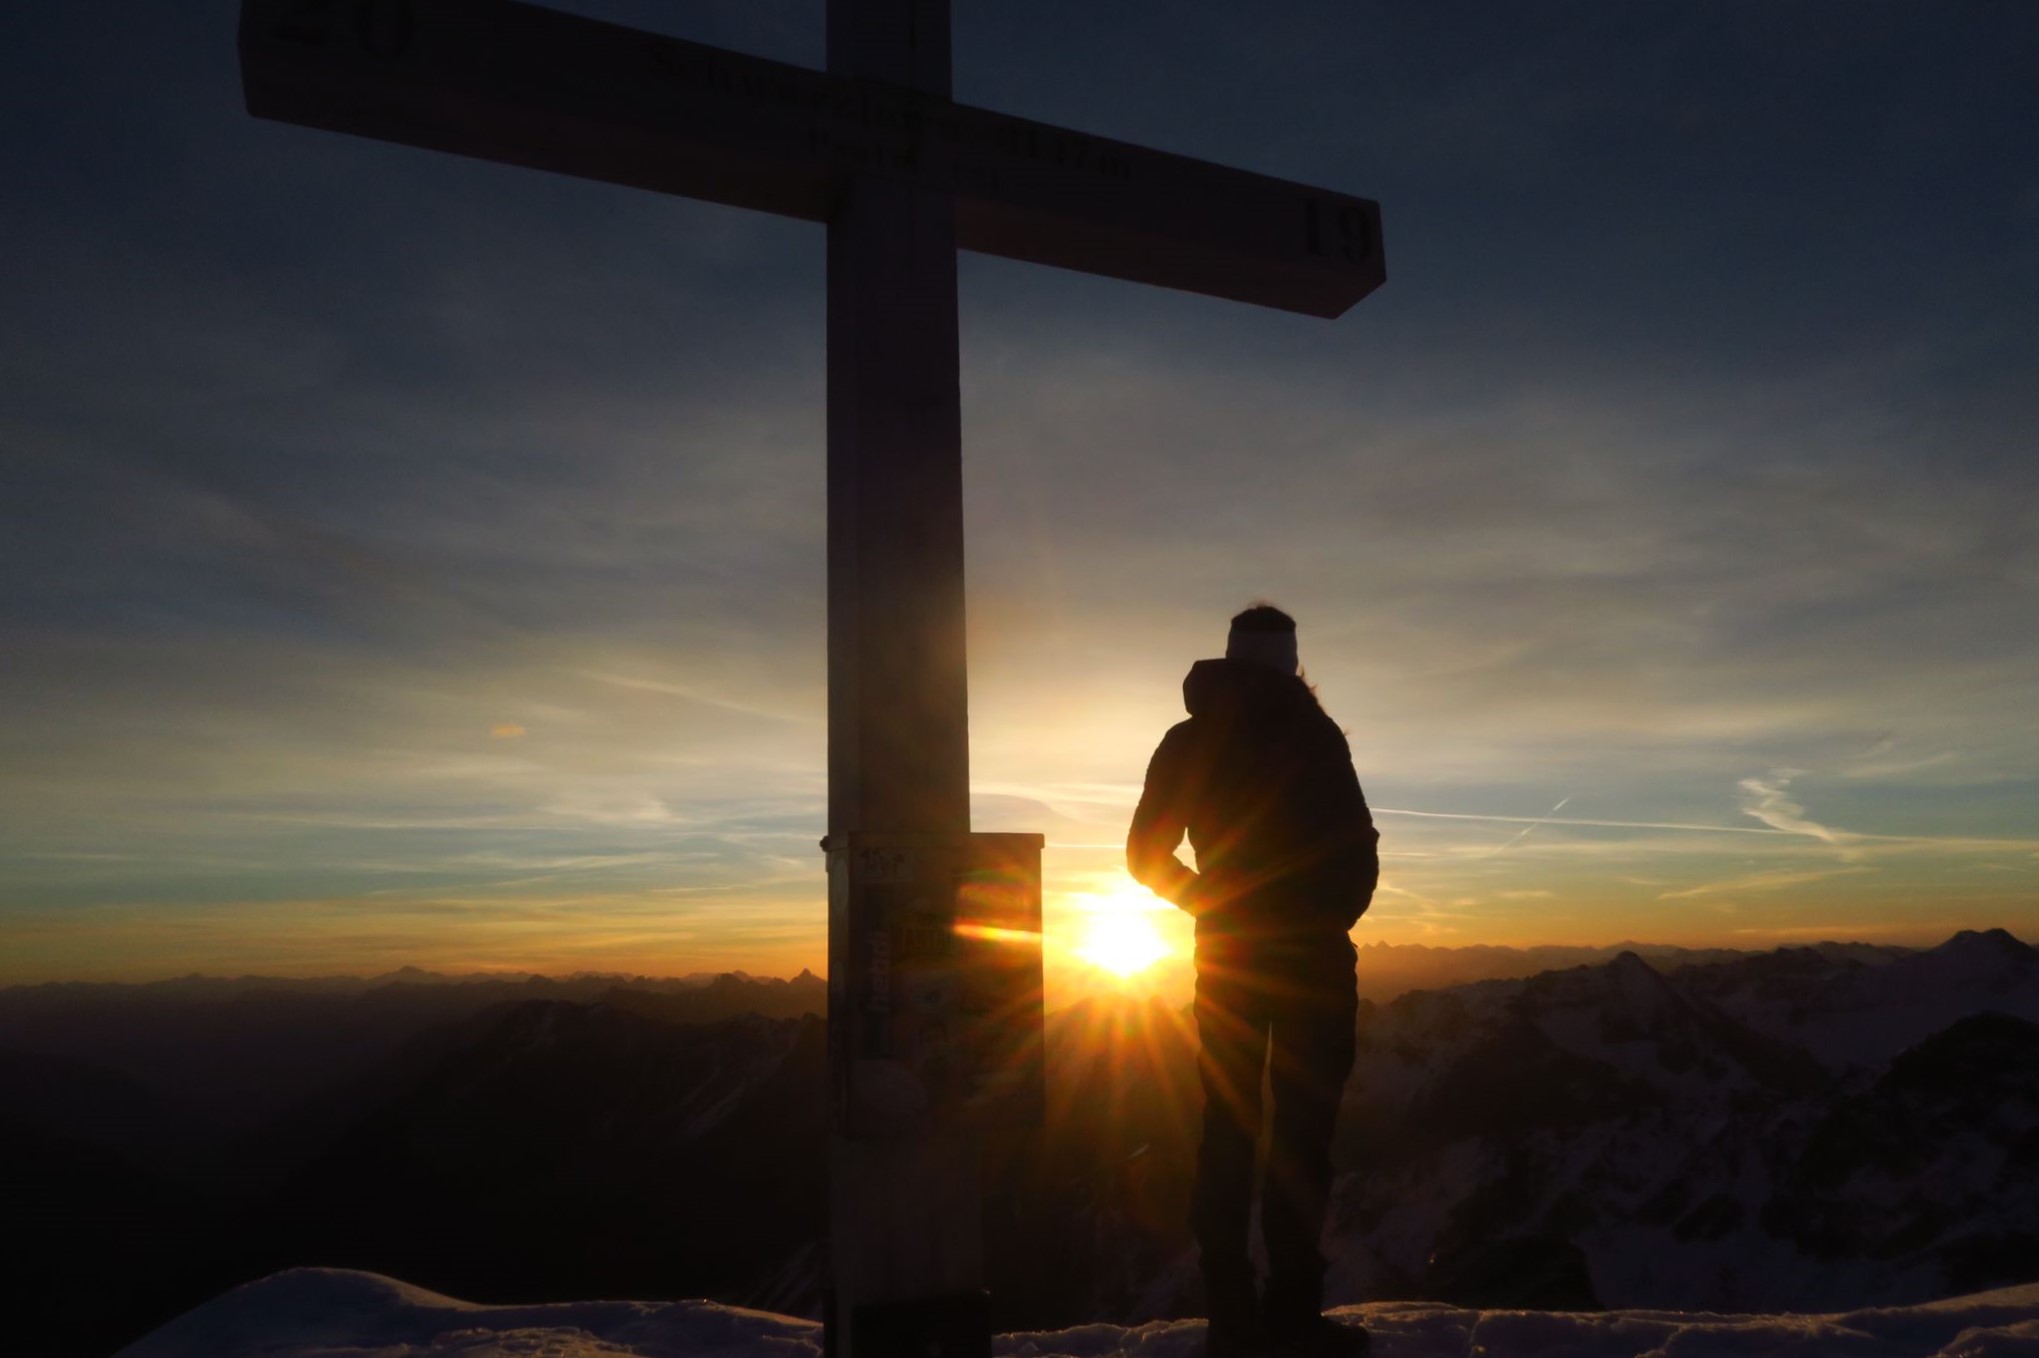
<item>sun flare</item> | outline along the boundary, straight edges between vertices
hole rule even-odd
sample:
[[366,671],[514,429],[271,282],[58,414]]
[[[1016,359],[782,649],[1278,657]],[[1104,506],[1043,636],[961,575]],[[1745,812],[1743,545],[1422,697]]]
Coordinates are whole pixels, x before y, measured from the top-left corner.
[[1073,950],[1078,957],[1096,967],[1125,979],[1143,971],[1170,954],[1171,949],[1152,922],[1144,889],[1097,897],[1083,924],[1082,942]]
[[1145,918],[1129,913],[1116,913],[1095,916],[1087,924],[1084,940],[1077,950],[1077,955],[1093,965],[1122,977],[1128,977],[1146,969],[1167,954],[1168,949],[1154,928]]

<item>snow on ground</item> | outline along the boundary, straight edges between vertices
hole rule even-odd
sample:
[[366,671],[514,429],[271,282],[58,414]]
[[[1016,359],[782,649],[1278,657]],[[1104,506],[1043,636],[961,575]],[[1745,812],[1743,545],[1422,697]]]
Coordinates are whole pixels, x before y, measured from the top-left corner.
[[[245,1285],[187,1314],[122,1351],[116,1358],[808,1358],[820,1353],[821,1327],[811,1322],[704,1302],[590,1302],[494,1307],[460,1301],[375,1274],[331,1269],[294,1269]],[[1373,1303],[1332,1313],[1373,1330],[1377,1358],[1822,1358],[2032,1358],[2039,1353],[2039,1283],[1918,1306],[1864,1310],[1825,1316],[1726,1315],[1646,1311],[1596,1313],[1481,1312],[1428,1303]],[[1128,1327],[1100,1324],[1053,1332],[1004,1335],[995,1343],[998,1358],[1193,1358],[1202,1350],[1202,1321],[1175,1321]]]

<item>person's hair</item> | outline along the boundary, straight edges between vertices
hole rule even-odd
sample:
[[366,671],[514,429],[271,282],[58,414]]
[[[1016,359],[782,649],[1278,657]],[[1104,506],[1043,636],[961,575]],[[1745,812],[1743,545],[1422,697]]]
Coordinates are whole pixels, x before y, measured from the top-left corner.
[[1239,631],[1261,633],[1295,632],[1297,628],[1295,620],[1284,611],[1267,602],[1262,601],[1256,603],[1234,616],[1230,622],[1231,627]]

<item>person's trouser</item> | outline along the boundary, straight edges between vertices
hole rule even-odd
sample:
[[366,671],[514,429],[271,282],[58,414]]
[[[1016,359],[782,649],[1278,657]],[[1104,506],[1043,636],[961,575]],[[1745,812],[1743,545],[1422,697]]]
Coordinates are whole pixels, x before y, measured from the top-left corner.
[[1331,1185],[1331,1145],[1342,1089],[1353,1064],[1357,1002],[1354,950],[1348,938],[1338,935],[1304,944],[1269,945],[1222,938],[1198,939],[1195,1006],[1205,1107],[1192,1216],[1213,1317],[1226,1308],[1252,1304],[1248,1239],[1264,1069],[1268,1072],[1273,1120],[1260,1220],[1269,1263],[1266,1307],[1269,1315],[1320,1312],[1326,1262],[1319,1247]]

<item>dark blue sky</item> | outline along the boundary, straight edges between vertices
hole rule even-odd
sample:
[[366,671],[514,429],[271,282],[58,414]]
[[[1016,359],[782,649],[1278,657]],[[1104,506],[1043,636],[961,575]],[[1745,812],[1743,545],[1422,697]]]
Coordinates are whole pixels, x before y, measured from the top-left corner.
[[[1302,617],[1305,661],[1351,738],[1391,854],[1373,936],[1464,941],[1930,936],[1967,923],[2039,929],[2039,641],[2039,9],[2020,4],[956,4],[956,92],[965,101],[1380,199],[1390,282],[1336,324],[969,256],[962,267],[975,760],[981,826],[1048,830],[1056,910],[1129,909],[1113,847],[1187,661],[1216,651],[1230,610],[1268,594]],[[0,54],[6,329],[0,340],[0,932],[9,976],[439,964],[783,969],[820,959],[822,262],[818,227],[249,119],[239,103],[232,4],[78,0],[10,15]],[[577,3],[574,10],[810,65],[822,59],[818,3]]]

